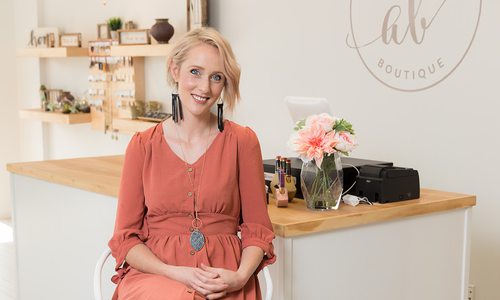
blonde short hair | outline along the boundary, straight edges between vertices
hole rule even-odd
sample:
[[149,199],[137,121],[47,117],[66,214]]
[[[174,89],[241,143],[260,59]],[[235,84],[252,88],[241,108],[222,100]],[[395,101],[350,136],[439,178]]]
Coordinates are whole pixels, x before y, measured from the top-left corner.
[[227,41],[219,32],[212,28],[206,27],[191,30],[184,35],[174,46],[167,58],[167,80],[170,85],[175,87],[177,83],[172,76],[170,69],[171,64],[174,63],[179,66],[184,62],[190,50],[194,47],[203,43],[209,44],[217,48],[224,65],[224,70],[223,72],[226,79],[224,83],[224,89],[222,93],[222,99],[229,109],[232,110],[240,97],[239,84],[241,71],[230,45]]

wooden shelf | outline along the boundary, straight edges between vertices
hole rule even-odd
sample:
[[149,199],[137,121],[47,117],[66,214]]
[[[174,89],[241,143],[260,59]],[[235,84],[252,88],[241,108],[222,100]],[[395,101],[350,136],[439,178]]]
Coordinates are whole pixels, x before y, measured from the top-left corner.
[[[111,46],[110,56],[129,56],[136,57],[159,56],[167,56],[172,47],[172,44],[156,44],[152,45],[123,45]],[[56,48],[26,48],[17,50],[17,56],[22,57],[56,58],[73,57],[89,57],[88,48],[68,47],[60,47]]]
[[90,113],[65,114],[58,112],[46,112],[39,109],[24,109],[20,110],[19,114],[21,118],[26,119],[37,120],[43,122],[62,124],[72,124],[91,123],[91,117]]
[[143,131],[148,129],[158,124],[159,123],[139,120],[128,119],[114,118],[113,121],[113,129],[117,130],[122,133],[126,133],[133,134],[137,132]]
[[169,52],[172,48],[172,44],[156,44],[152,45],[125,45],[111,46],[110,56],[128,56],[136,57],[159,56],[167,56]]
[[17,49],[17,56],[22,57],[33,57],[45,58],[49,58],[80,57],[88,57],[88,48],[70,47],[60,47],[56,48],[33,48]]

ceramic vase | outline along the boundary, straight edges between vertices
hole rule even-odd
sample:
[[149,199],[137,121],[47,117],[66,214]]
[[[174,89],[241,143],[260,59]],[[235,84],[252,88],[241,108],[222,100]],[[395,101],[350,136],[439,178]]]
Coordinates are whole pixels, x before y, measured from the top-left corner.
[[156,19],[155,18],[156,22],[152,27],[150,31],[151,36],[159,43],[162,44],[166,44],[174,34],[174,29],[172,25],[167,21],[170,19]]

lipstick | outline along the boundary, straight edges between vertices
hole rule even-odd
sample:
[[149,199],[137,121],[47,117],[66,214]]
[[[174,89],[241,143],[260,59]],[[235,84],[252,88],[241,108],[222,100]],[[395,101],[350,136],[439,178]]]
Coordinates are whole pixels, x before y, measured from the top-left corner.
[[275,196],[276,198],[276,206],[279,207],[287,207],[288,205],[288,194],[287,190],[285,186],[285,173],[283,169],[282,168],[279,172],[279,188],[276,188]]

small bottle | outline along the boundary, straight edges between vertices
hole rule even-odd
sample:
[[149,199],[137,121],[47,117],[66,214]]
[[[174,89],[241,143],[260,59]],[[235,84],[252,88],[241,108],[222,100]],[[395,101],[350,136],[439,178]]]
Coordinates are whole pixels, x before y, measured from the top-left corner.
[[286,183],[291,182],[291,161],[290,159],[286,159],[286,165],[285,169],[286,175]]
[[290,159],[286,159],[286,166],[285,170],[286,174],[285,182],[285,186],[288,192],[288,196],[289,202],[293,202],[292,201],[295,197],[297,191],[295,178],[291,174],[291,161]]
[[276,195],[275,191],[279,186],[279,174],[281,167],[281,156],[276,156],[275,163],[275,173],[270,183],[270,187],[271,193],[272,193],[274,198],[276,199]]
[[281,156],[276,156],[275,163],[275,174],[278,174],[279,172],[280,166]]
[[284,157],[281,157],[280,169],[284,174],[286,171],[286,159],[288,158]]

